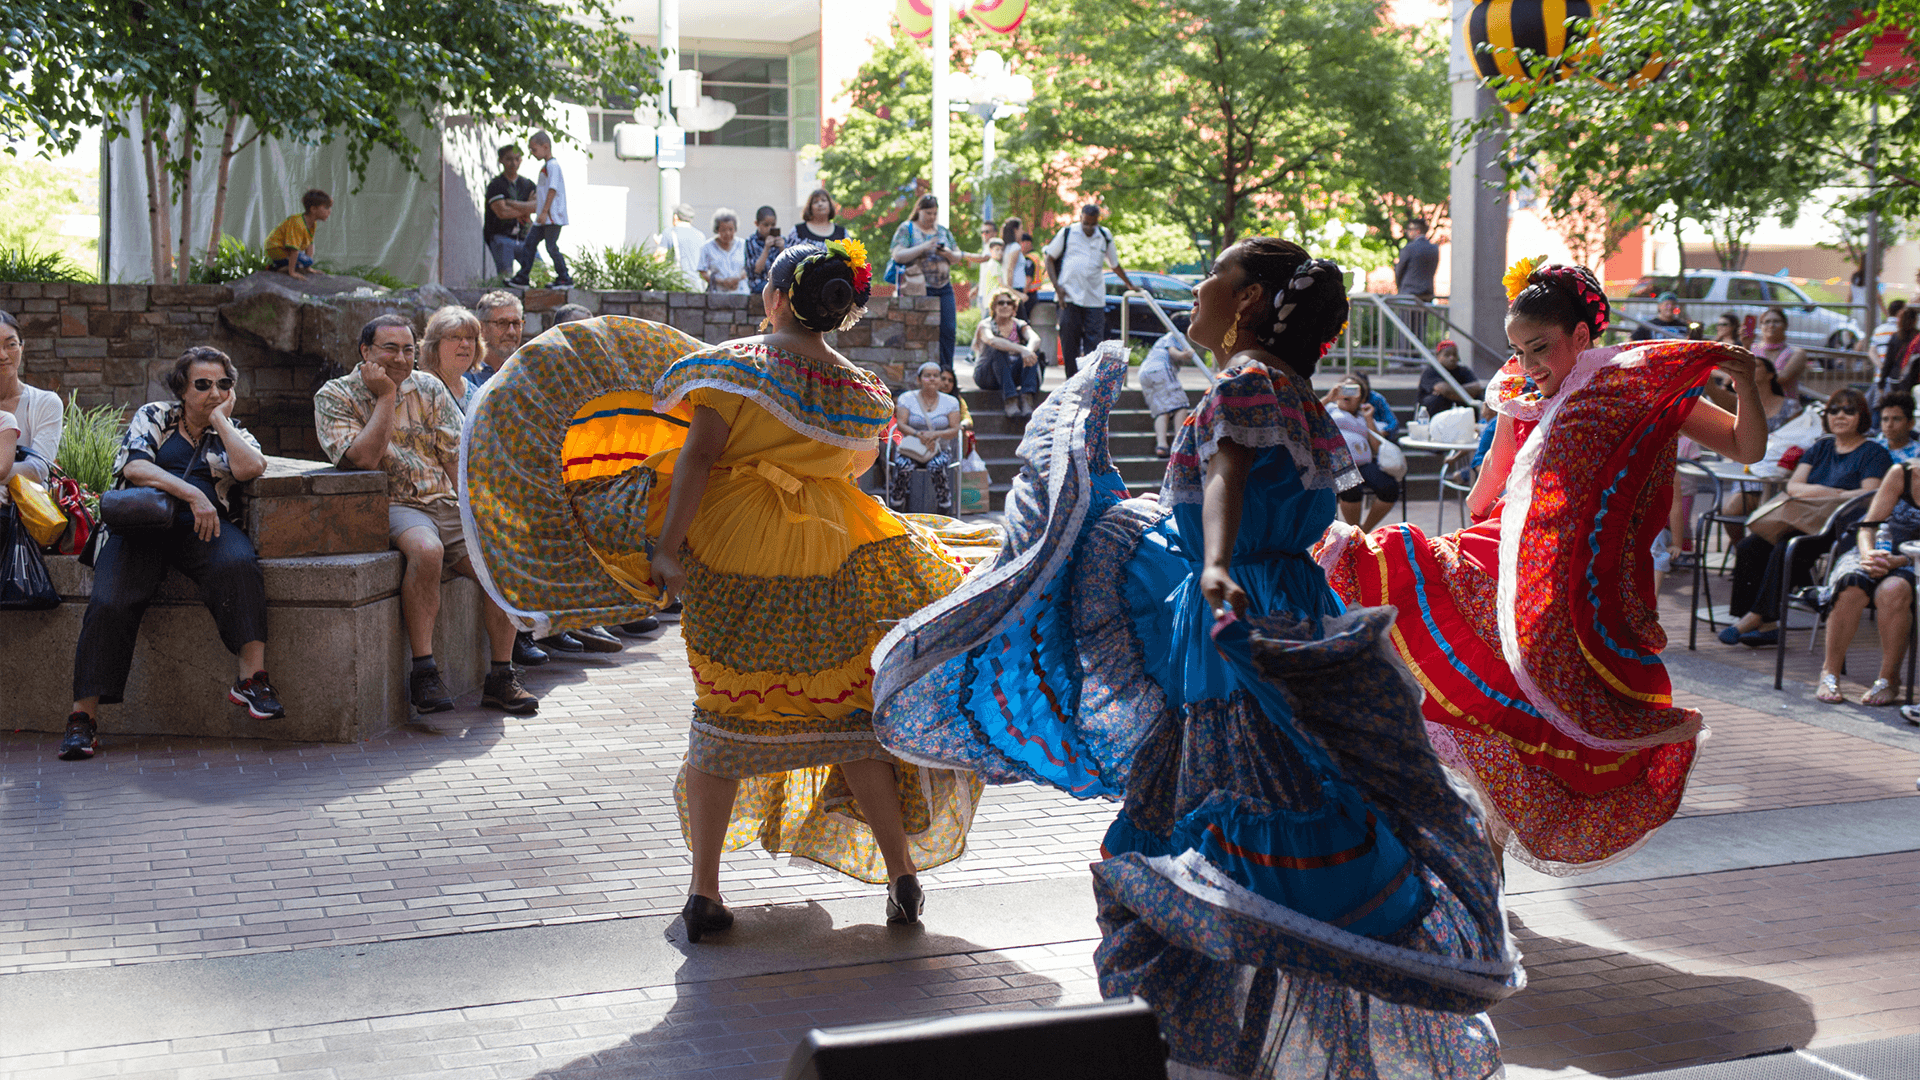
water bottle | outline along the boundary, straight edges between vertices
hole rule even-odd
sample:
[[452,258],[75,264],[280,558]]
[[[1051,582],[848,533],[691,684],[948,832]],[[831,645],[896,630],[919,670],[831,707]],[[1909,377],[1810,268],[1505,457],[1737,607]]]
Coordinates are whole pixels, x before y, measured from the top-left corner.
[[1417,408],[1409,424],[1408,431],[1408,437],[1417,440],[1426,440],[1430,430],[1430,417],[1427,409],[1422,405]]
[[1892,532],[1890,523],[1883,523],[1878,526],[1875,541],[1875,550],[1884,553],[1891,554],[1894,549]]

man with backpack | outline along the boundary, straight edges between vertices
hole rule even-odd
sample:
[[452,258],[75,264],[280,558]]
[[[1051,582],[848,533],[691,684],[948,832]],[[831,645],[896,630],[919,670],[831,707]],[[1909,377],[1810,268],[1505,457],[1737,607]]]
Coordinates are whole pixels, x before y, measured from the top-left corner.
[[1068,378],[1077,372],[1079,357],[1092,353],[1105,337],[1106,317],[1104,270],[1110,266],[1130,291],[1134,286],[1120,262],[1111,232],[1100,224],[1101,207],[1091,203],[1082,207],[1079,223],[1063,227],[1044,249],[1049,275],[1055,283],[1060,349]]

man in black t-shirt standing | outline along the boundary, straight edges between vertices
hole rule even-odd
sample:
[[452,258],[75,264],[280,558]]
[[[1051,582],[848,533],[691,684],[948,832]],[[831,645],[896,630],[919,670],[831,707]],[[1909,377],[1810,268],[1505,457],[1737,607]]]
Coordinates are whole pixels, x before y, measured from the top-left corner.
[[526,236],[529,221],[536,208],[533,199],[536,186],[533,180],[518,175],[523,154],[517,144],[507,144],[499,149],[497,157],[503,172],[490,181],[486,190],[483,236],[498,273],[504,278],[513,274],[515,254]]

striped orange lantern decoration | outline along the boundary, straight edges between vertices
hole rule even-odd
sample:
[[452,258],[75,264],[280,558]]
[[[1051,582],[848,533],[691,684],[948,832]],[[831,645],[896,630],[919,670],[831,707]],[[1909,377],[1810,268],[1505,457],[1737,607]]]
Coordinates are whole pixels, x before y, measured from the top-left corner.
[[[1597,57],[1597,43],[1582,42],[1582,34],[1569,28],[1569,21],[1593,19],[1597,7],[1588,0],[1476,0],[1462,28],[1468,51],[1482,80],[1503,76],[1522,89],[1519,95],[1504,102],[1507,109],[1516,114],[1525,112],[1532,102],[1531,89],[1542,80],[1557,80],[1577,71],[1577,62]],[[1638,87],[1655,78],[1664,70],[1664,62],[1655,57],[1626,82],[1626,87]],[[1526,62],[1545,56],[1553,62],[1538,79],[1529,71]],[[1610,88],[1619,89],[1620,85],[1595,79]]]

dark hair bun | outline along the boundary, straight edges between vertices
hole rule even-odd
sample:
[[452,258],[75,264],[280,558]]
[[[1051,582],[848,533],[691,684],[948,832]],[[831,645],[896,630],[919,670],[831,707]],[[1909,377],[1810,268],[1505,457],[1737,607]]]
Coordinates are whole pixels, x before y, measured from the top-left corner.
[[1523,318],[1553,325],[1570,334],[1580,325],[1587,324],[1595,345],[1610,323],[1610,306],[1600,282],[1587,267],[1561,264],[1550,264],[1533,269],[1528,275],[1527,284],[1509,303],[1508,318]]
[[1251,329],[1260,346],[1304,377],[1311,377],[1328,344],[1337,339],[1347,322],[1349,309],[1343,270],[1331,260],[1313,258],[1302,246],[1275,237],[1253,237],[1236,244],[1238,262],[1248,282],[1263,285],[1262,305],[1255,311]]
[[845,257],[813,243],[789,247],[769,269],[769,283],[776,289],[787,293],[796,318],[807,329],[820,333],[827,333],[846,328],[858,315],[870,294],[857,286],[855,271]]

